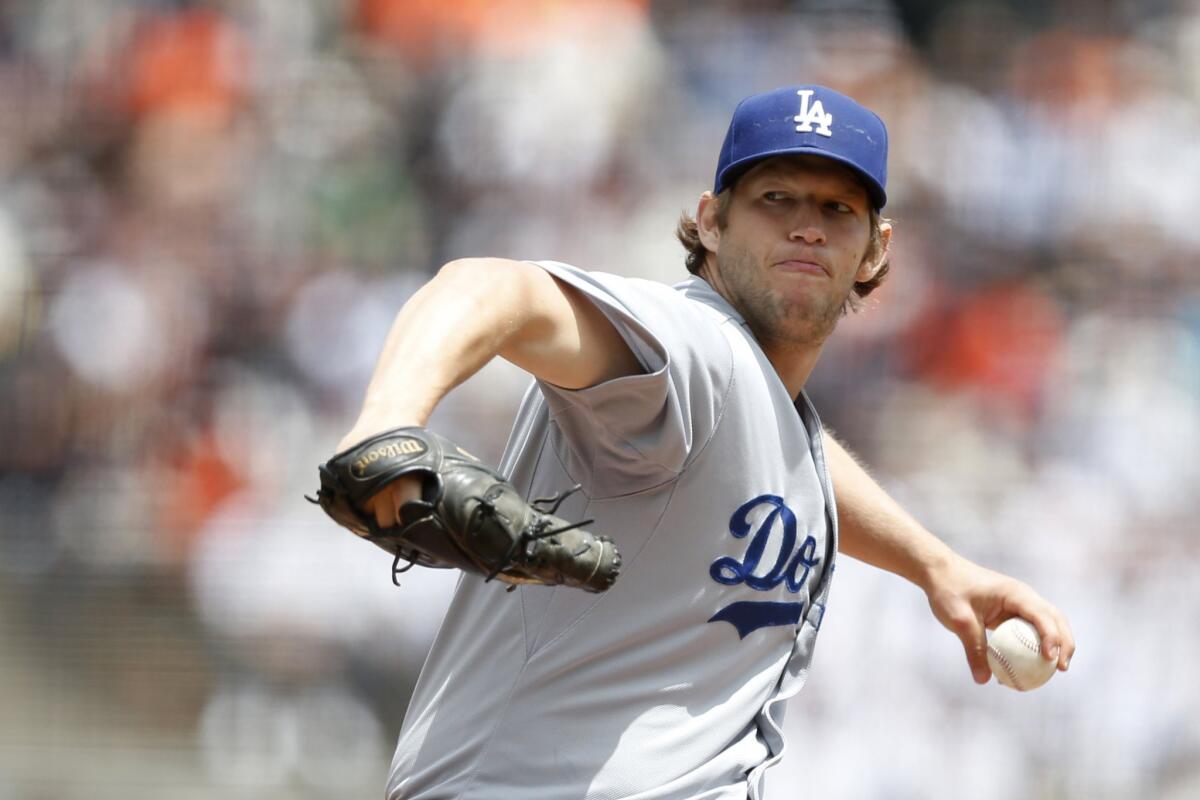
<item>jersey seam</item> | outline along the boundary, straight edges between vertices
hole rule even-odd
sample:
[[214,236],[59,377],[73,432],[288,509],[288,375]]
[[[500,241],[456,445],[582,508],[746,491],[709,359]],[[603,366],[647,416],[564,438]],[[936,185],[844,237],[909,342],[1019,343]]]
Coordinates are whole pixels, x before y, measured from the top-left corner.
[[522,664],[505,699],[504,706],[496,716],[492,732],[489,736],[472,769],[468,780],[460,796],[465,800],[473,787],[479,771],[487,756],[496,737],[496,733],[510,706],[519,684],[528,666],[530,659],[527,657]]

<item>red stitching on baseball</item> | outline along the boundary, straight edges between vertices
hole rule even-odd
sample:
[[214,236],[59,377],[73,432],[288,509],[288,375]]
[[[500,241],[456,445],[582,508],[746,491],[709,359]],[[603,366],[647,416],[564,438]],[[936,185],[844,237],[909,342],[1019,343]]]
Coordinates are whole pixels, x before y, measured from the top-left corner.
[[1012,683],[1013,687],[1020,691],[1024,691],[1011,665],[1001,652],[993,645],[988,643],[988,651],[1000,664]]
[[1040,642],[1027,638],[1028,630],[1023,626],[1013,626],[1013,632],[1015,637],[1032,652],[1040,654]]

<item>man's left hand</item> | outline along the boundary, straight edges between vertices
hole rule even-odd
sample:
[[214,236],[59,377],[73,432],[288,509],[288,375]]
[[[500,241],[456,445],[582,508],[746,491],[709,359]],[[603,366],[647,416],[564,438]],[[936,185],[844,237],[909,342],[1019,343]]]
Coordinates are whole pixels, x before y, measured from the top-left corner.
[[927,590],[928,601],[935,617],[961,640],[974,680],[981,684],[986,683],[992,674],[988,665],[986,632],[1012,617],[1021,617],[1033,624],[1040,634],[1043,658],[1056,661],[1058,671],[1066,671],[1075,652],[1075,641],[1069,624],[1064,614],[1025,583],[1010,577],[982,567],[956,554],[935,572]]

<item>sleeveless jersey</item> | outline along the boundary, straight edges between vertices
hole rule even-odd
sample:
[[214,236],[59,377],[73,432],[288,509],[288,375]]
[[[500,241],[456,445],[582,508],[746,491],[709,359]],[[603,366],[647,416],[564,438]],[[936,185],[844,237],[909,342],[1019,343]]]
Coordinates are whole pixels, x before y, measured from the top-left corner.
[[650,800],[761,797],[764,770],[782,757],[782,707],[805,681],[825,606],[837,545],[835,505],[822,453],[820,422],[805,396],[794,402],[738,312],[696,276],[674,287],[538,261],[540,267],[584,293],[612,321],[645,370],[574,392],[536,381],[523,401],[500,468],[526,497],[545,497],[582,483],[559,511],[565,520],[594,519],[590,530],[613,538],[624,561],[616,586],[599,595],[562,587],[523,586],[510,593],[504,584],[464,574],[422,670],[403,725],[389,778],[388,800]]

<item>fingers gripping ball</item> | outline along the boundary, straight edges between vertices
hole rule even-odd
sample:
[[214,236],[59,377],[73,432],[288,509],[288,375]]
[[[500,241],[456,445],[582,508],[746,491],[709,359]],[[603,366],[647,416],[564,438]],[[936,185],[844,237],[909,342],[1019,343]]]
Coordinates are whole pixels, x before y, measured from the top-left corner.
[[[393,572],[401,560],[432,567],[455,568],[512,584],[566,585],[597,593],[608,589],[618,577],[621,560],[613,541],[582,529],[590,520],[572,524],[554,515],[568,493],[527,503],[507,480],[455,443],[422,427],[403,427],[381,433],[337,455],[318,468],[321,485],[315,502],[336,522],[394,555]],[[420,477],[423,486],[421,500],[406,502],[400,509],[400,525],[381,529],[365,503],[391,482],[407,474]]]
[[990,668],[1001,684],[1020,691],[1027,691],[1041,686],[1053,676],[1057,661],[1045,659],[1041,653],[1040,635],[1032,624],[1022,618],[1012,618],[1002,622],[988,637],[988,661]]

